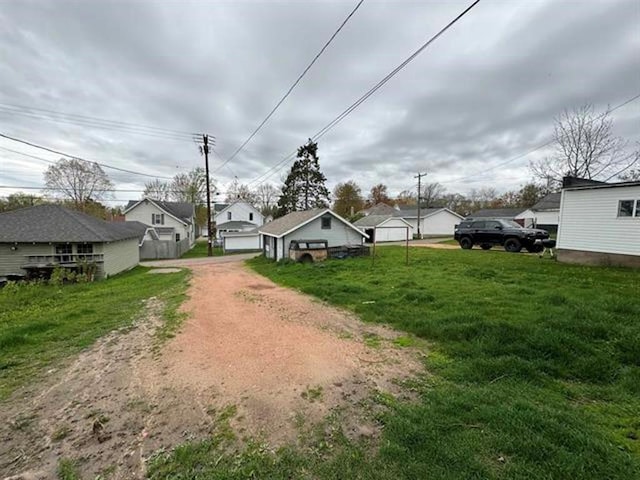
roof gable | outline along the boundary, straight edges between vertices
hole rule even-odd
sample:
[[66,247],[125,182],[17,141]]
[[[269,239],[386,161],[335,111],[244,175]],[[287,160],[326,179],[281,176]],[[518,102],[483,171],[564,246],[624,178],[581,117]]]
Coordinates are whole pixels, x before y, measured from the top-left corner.
[[193,223],[193,218],[195,215],[195,208],[192,204],[184,202],[165,202],[156,200],[149,198],[145,198],[138,201],[129,201],[124,211],[125,214],[134,209],[139,205],[145,202],[150,203],[163,212],[169,215],[178,221],[186,225]]
[[69,243],[73,242],[86,243],[95,243],[116,241],[132,238],[137,238],[139,232],[130,225],[126,226],[117,225],[118,222],[109,222],[57,205],[41,205],[8,212],[0,214],[0,242],[17,243]]
[[235,205],[241,204],[244,208],[248,207],[249,208],[255,213],[262,215],[261,213],[256,207],[249,203],[243,200],[237,200],[229,204],[225,204],[224,208],[215,211],[215,216],[220,215]]
[[334,212],[328,209],[318,209],[292,212],[286,215],[266,224],[259,228],[259,233],[278,238],[280,238],[300,228],[325,214],[329,214],[350,228],[356,231],[361,235],[367,238],[369,237],[355,226]]
[[554,210],[559,210],[560,206],[561,198],[561,191],[556,193],[551,193],[547,195],[529,209],[533,211]]

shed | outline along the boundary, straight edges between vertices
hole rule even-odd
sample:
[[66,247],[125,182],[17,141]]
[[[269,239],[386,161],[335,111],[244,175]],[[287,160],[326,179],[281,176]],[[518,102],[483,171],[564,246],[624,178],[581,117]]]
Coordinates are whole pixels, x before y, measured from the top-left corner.
[[640,181],[614,183],[588,182],[583,179],[576,179],[566,177],[561,197],[560,218],[557,242],[557,256],[559,261],[588,264],[633,266],[640,267],[640,205]]
[[554,231],[558,229],[561,197],[561,192],[555,192],[547,195],[530,208],[520,213],[514,217],[516,221],[522,221],[524,227],[539,228]]
[[413,228],[409,222],[402,218],[388,215],[369,215],[358,220],[353,224],[357,227],[363,230],[369,237],[368,242],[383,242],[404,241],[413,237]]
[[[456,225],[465,218],[460,215],[447,208],[421,208],[420,213],[420,234],[427,237],[448,236],[452,236]],[[402,209],[395,215],[400,216],[404,219],[412,226],[414,233],[418,233],[418,212],[416,207],[408,209]]]
[[244,251],[248,252],[253,251],[257,251],[262,249],[262,238],[256,229],[251,231],[241,232],[226,232],[222,233],[222,245],[224,253],[231,252],[240,252]]
[[300,240],[320,238],[327,240],[329,247],[335,247],[356,245],[361,246],[364,238],[369,238],[364,232],[328,208],[303,211],[293,212],[266,224],[259,228],[259,232],[262,238],[262,247],[264,255],[268,258],[279,260],[288,257],[289,244],[293,240]]

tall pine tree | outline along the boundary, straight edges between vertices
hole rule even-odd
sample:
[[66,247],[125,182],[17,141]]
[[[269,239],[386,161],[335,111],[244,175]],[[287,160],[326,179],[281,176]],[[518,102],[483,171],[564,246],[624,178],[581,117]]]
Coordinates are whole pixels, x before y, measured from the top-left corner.
[[328,207],[329,201],[329,192],[325,185],[326,177],[320,170],[319,159],[317,155],[318,145],[310,139],[307,144],[298,148],[297,157],[288,175],[282,188],[282,193],[278,202],[278,212],[279,216],[285,215],[291,212]]

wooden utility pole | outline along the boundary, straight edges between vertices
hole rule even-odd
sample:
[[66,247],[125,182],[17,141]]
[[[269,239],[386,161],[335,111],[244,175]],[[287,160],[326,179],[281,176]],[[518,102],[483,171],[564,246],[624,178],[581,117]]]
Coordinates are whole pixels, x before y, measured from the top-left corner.
[[427,175],[426,171],[425,173],[419,173],[413,177],[418,179],[418,184],[417,189],[418,187],[417,208],[417,230],[418,238],[422,240],[420,222],[421,224],[421,178]]
[[204,154],[205,159],[206,181],[207,203],[207,225],[208,239],[207,256],[211,257],[213,255],[212,242],[212,231],[211,212],[210,189],[209,167],[208,156],[209,150],[208,135],[203,134],[203,145],[202,150]]

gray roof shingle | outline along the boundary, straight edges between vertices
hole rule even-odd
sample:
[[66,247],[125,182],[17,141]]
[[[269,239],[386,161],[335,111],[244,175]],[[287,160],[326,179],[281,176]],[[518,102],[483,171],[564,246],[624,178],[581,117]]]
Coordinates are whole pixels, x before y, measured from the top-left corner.
[[517,215],[526,209],[520,208],[515,209],[513,208],[503,208],[501,209],[484,209],[473,213],[466,218],[494,218],[513,219]]
[[371,215],[395,215],[398,211],[397,209],[383,202],[379,202],[373,206],[358,212],[368,216]]
[[[411,208],[401,208],[401,210],[397,212],[396,216],[408,218],[418,218],[418,211],[416,206]],[[443,209],[441,206],[436,208],[420,208],[420,214],[422,218]]]
[[562,193],[559,192],[555,193],[551,193],[543,198],[533,206],[532,205],[531,210],[535,211],[556,210],[560,210],[561,194]]
[[385,221],[391,218],[397,218],[392,215],[369,215],[361,218],[355,222],[354,221],[354,225],[358,227],[374,227],[379,225]]
[[9,243],[41,243],[58,242],[62,243],[73,242],[110,242],[138,237],[139,228],[132,225],[116,225],[130,222],[107,222],[83,213],[71,210],[59,205],[41,205],[3,213],[0,214],[0,242]]
[[280,236],[325,211],[329,209],[313,209],[315,210],[300,211],[292,212],[286,215],[266,224],[259,228],[259,232],[274,236]]
[[238,220],[236,221],[231,221],[223,223],[217,225],[217,229],[237,229],[247,227],[254,227],[255,229],[256,225],[255,224],[247,221]]

